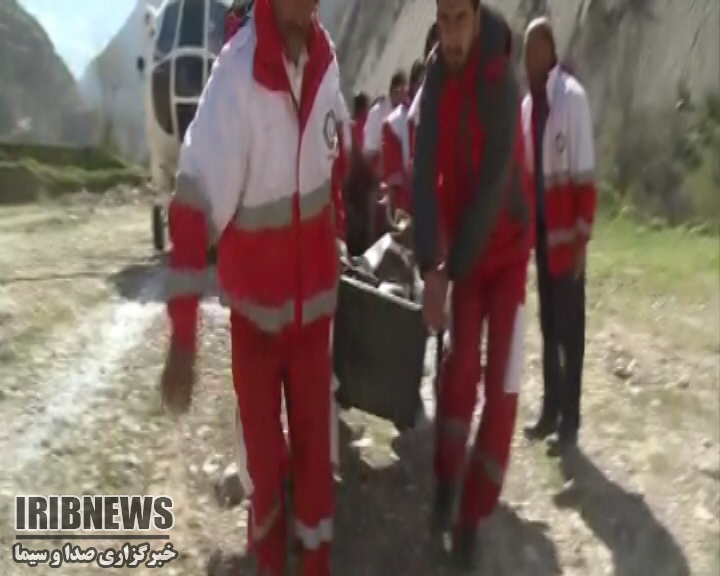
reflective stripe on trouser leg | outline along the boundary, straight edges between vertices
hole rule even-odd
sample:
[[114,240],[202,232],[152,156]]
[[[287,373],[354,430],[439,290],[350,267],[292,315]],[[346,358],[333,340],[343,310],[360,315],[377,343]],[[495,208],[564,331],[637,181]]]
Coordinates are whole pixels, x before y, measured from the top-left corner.
[[252,490],[250,515],[248,525],[248,541],[257,558],[259,575],[279,576],[284,572],[286,555],[286,525],[281,487],[282,463],[286,448],[280,423],[283,349],[280,342],[276,337],[264,334],[236,313],[231,312],[232,375],[239,410],[238,429],[242,431],[242,441],[238,444],[239,457],[244,451],[246,467],[239,467],[241,476],[247,472]]
[[320,322],[304,328],[291,340],[286,377],[286,391],[288,395],[290,408],[288,415],[290,437],[292,445],[291,466],[293,481],[294,528],[297,538],[302,547],[300,576],[329,576],[330,559],[329,550],[333,527],[334,490],[331,457],[331,428],[327,425],[332,403],[332,372],[329,351],[329,322]]
[[253,484],[247,466],[247,454],[243,434],[242,420],[240,416],[239,407],[236,410],[235,424],[236,432],[236,447],[238,474],[246,497],[251,497],[253,492]]
[[488,334],[488,361],[485,386],[485,401],[479,429],[468,466],[461,500],[459,521],[463,526],[474,527],[482,519],[492,513],[500,497],[510,454],[511,444],[515,423],[523,360],[524,307],[517,304],[511,307],[501,304],[490,314]]
[[477,401],[478,384],[481,374],[480,340],[483,322],[483,304],[481,291],[473,285],[463,285],[458,283],[453,288],[451,298],[452,314],[450,345],[442,363],[436,429],[435,471],[438,482],[451,486],[457,484],[461,475],[472,414]]

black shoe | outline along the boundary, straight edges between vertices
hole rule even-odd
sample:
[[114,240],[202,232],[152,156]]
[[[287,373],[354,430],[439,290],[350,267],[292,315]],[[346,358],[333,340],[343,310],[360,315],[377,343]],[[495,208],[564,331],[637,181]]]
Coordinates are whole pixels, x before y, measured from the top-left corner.
[[451,558],[453,567],[462,572],[474,572],[477,566],[476,553],[477,531],[474,529],[464,528],[458,530],[453,534],[451,552]]
[[569,456],[577,449],[578,439],[578,431],[575,429],[563,428],[561,425],[558,435],[557,441],[552,443],[549,447],[548,454],[555,457],[564,457]]
[[443,484],[438,484],[436,488],[430,522],[431,524],[431,532],[435,535],[441,535],[448,531],[451,523],[453,500],[453,490],[449,485]]
[[544,439],[558,431],[558,424],[557,419],[542,415],[536,423],[526,426],[524,430],[525,437],[529,440],[534,441],[539,441]]

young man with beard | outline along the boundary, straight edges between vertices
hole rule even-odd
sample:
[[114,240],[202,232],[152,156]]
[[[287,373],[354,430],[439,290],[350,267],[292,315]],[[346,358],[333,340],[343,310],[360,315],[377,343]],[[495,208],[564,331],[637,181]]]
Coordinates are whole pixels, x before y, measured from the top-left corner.
[[387,94],[380,97],[371,107],[368,113],[364,128],[363,141],[363,154],[369,163],[379,180],[382,173],[382,125],[387,117],[403,100],[406,96],[407,86],[407,77],[405,71],[399,70],[392,76]]
[[168,310],[173,333],[161,383],[164,404],[175,413],[188,410],[195,378],[199,295],[205,287],[206,246],[218,242],[217,278],[223,300],[231,309],[232,372],[252,490],[248,538],[262,576],[280,576],[284,573],[287,539],[282,487],[287,455],[280,417],[282,393],[286,398],[291,449],[289,467],[292,474],[294,533],[302,548],[299,573],[303,576],[329,576],[334,502],[330,428],[331,392],[330,326],[335,309],[339,275],[336,236],[338,232],[331,180],[332,167],[338,154],[337,119],[345,113],[340,94],[339,73],[333,45],[316,18],[317,0],[255,0],[252,16],[231,38],[219,55],[181,149],[176,191],[168,211],[172,248],[169,255]]
[[[528,157],[534,169],[537,210],[536,262],[543,347],[543,371],[544,393],[539,419],[524,430],[530,439],[541,439],[559,431],[559,449],[575,447],[580,423],[580,404],[585,335],[585,274],[586,248],[590,237],[596,201],[593,173],[595,164],[592,123],[587,97],[582,85],[558,61],[553,33],[549,20],[540,18],[533,21],[526,30],[525,49],[525,63],[530,90],[523,103],[522,114]],[[561,366],[561,351],[565,366]]]
[[[451,298],[450,347],[442,364],[436,420],[435,474],[437,482],[431,527],[438,533],[451,532],[453,560],[463,569],[473,569],[477,526],[493,512],[502,490],[514,428],[523,359],[523,318],[527,265],[533,241],[534,204],[524,156],[518,85],[512,66],[511,31],[502,16],[474,0],[436,0],[440,44],[429,56],[421,101],[412,180],[416,257],[425,281],[423,304],[425,320],[432,330],[444,328],[448,282],[453,282]],[[484,377],[484,404],[479,430],[462,478],[469,430],[481,378],[480,345],[484,322],[487,326],[487,361]],[[459,502],[457,518],[451,518],[457,489]]]

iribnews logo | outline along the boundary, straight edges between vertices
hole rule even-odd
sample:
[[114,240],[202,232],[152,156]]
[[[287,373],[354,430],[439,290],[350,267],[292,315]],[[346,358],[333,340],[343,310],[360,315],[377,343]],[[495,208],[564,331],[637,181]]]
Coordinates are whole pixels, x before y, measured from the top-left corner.
[[[58,496],[18,495],[15,499],[15,532],[107,532],[112,531],[121,532],[150,531],[148,530],[169,531],[174,527],[173,501],[171,497],[164,495],[157,496],[147,495],[62,495]],[[69,539],[69,534],[53,535],[17,534],[15,539]],[[169,539],[168,535],[148,535],[133,537],[122,533],[122,539]],[[95,535],[75,534],[70,539],[107,539],[110,535]]]

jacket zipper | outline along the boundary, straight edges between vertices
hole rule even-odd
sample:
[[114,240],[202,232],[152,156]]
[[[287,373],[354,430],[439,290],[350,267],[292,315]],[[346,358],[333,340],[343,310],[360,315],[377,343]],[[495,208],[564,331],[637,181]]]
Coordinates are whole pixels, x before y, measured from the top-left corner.
[[[295,328],[299,330],[302,325],[302,280],[301,276],[302,272],[301,257],[302,256],[300,226],[299,185],[300,153],[302,137],[301,126],[301,109],[298,101],[293,91],[287,73],[285,74],[288,84],[288,88],[296,115],[297,121],[298,136],[296,154],[296,189],[293,194],[292,206],[293,220],[293,226],[295,238],[296,252],[296,289],[294,297],[293,312]],[[308,71],[304,69],[303,80],[303,84],[305,79],[304,74]]]

